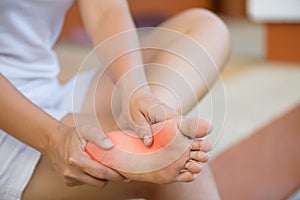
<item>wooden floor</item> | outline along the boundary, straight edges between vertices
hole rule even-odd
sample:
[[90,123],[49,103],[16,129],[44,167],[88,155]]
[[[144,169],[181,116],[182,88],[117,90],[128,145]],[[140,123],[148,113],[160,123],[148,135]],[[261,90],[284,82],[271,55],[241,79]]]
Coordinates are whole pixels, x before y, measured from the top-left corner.
[[210,164],[222,199],[227,200],[243,199],[244,200],[251,199],[260,200],[270,199],[274,200],[285,199],[298,189],[300,188],[300,104],[296,107],[261,129],[248,138],[233,146],[217,156]]

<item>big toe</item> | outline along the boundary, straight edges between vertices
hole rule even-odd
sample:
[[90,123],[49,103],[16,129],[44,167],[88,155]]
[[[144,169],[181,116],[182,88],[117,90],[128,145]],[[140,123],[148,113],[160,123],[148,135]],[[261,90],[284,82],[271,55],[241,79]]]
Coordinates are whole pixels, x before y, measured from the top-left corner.
[[204,119],[196,118],[190,118],[188,119],[184,119],[180,121],[179,126],[180,131],[186,136],[190,138],[201,138],[205,136],[209,133],[211,132],[211,124],[208,120]]

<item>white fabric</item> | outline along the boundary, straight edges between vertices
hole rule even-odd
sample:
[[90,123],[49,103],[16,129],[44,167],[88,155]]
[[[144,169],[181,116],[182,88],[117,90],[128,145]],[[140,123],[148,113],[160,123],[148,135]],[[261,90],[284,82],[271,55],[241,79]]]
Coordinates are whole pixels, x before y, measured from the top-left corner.
[[[63,87],[58,83],[57,78],[59,71],[59,64],[55,54],[52,48],[61,30],[65,13],[74,0],[0,0],[0,72],[21,92],[34,103],[46,111],[55,118],[59,119],[72,110],[72,108],[61,109],[61,106],[66,92],[72,92],[71,83]],[[28,182],[39,159],[40,153],[15,139],[4,132],[0,130],[0,199],[11,200],[20,199],[23,190]],[[68,104],[64,103],[64,105],[72,105],[70,101]]]
[[45,0],[41,1],[35,0],[0,0],[0,72],[26,96],[39,106],[44,107],[50,107],[55,106],[59,98],[54,95],[59,87],[58,82],[56,78],[59,71],[59,64],[55,54],[52,48],[60,32],[63,22],[65,12],[70,6],[73,0]]
[[[29,181],[31,177],[35,167],[40,157],[40,153],[28,146],[15,139],[9,135],[0,130],[0,199],[11,200],[16,200],[20,198],[25,187]],[[55,118],[59,120],[68,113],[79,113],[81,109],[85,97],[91,81],[95,74],[96,74],[97,70],[90,70],[92,71],[83,72],[79,74],[71,80],[66,84],[60,87],[60,91],[63,91],[64,94],[59,103],[58,106],[51,109],[43,109],[49,113]],[[75,83],[76,80],[81,83],[79,88]],[[77,93],[72,92],[75,86],[76,86]],[[77,104],[73,104],[73,99],[76,99]]]

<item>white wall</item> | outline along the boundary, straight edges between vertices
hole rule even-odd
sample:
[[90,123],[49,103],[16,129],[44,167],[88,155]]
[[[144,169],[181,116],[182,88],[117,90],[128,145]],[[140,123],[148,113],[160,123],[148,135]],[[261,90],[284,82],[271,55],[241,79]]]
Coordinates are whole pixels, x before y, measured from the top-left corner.
[[247,13],[250,18],[256,21],[265,22],[300,22],[300,0],[247,0]]

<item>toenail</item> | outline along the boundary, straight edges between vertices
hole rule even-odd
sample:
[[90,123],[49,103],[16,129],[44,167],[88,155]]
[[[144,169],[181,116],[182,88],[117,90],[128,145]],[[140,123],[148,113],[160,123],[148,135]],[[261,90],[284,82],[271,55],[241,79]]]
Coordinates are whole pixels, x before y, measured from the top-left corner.
[[181,174],[185,172],[187,172],[187,170],[185,169],[181,169],[183,170],[180,170],[179,174]]
[[212,125],[210,125],[207,132],[208,134],[212,132],[213,130],[213,129]]
[[187,167],[187,170],[190,166],[190,162],[188,161],[185,166],[186,169]]
[[200,162],[198,163],[199,165],[201,171],[203,168],[203,166],[204,164]]
[[198,157],[201,159],[203,159],[207,157],[208,156],[207,153],[201,151],[198,153]]

